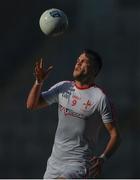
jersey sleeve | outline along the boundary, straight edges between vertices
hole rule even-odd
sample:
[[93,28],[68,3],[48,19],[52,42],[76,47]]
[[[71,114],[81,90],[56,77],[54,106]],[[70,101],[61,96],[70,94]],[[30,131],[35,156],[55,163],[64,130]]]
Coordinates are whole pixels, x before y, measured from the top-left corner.
[[102,95],[102,96],[99,103],[98,110],[101,116],[103,123],[108,123],[113,121],[113,111],[112,107],[111,102],[107,96],[106,95]]
[[48,90],[41,93],[41,95],[48,105],[50,105],[54,103],[58,103],[58,99],[61,86],[62,88],[63,82],[60,82],[58,83],[53,86]]

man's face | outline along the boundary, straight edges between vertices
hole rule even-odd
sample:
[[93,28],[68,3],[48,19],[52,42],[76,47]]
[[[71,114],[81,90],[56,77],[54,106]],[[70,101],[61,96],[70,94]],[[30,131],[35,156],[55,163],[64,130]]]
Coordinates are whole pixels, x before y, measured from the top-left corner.
[[93,74],[93,66],[92,61],[91,63],[88,57],[87,57],[85,53],[83,53],[78,57],[77,62],[74,69],[73,73],[73,77],[77,80],[82,80],[84,77],[84,80],[87,76],[87,79],[92,72]]

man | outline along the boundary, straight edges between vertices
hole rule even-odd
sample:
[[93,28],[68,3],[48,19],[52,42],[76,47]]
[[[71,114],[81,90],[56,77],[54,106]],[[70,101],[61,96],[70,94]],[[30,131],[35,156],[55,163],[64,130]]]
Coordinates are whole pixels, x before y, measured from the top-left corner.
[[[35,74],[36,80],[29,94],[27,101],[27,108],[32,109],[36,109],[45,107],[50,105],[54,103],[58,103],[58,114],[59,118],[57,130],[56,131],[54,143],[51,155],[47,163],[47,168],[43,179],[65,178],[63,179],[92,178],[97,178],[101,174],[102,166],[105,160],[109,158],[117,148],[120,142],[120,138],[116,123],[113,118],[112,109],[110,102],[108,98],[102,90],[95,85],[95,79],[99,72],[102,66],[102,62],[100,57],[97,52],[90,50],[84,50],[80,55],[77,60],[73,73],[74,81],[63,81],[58,83],[52,87],[47,91],[41,93],[41,89],[44,82],[48,77],[49,72],[54,68],[51,66],[46,70],[44,69],[42,60],[36,63],[35,70]],[[100,117],[109,135],[109,139],[103,151],[99,156],[95,156],[94,151],[94,138],[92,133],[94,130],[94,124],[95,120],[98,116],[95,114],[100,115],[97,121],[100,121]]]

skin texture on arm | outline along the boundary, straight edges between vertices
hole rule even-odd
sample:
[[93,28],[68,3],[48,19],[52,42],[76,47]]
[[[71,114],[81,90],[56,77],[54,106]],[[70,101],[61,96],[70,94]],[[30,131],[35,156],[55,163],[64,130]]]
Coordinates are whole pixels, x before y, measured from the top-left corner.
[[106,158],[110,158],[115,151],[116,151],[120,144],[121,140],[119,131],[117,126],[115,122],[110,122],[112,123],[108,123],[104,124],[106,129],[107,129],[108,133],[109,133],[110,137],[109,141],[103,153],[106,157]]
[[45,79],[47,79],[49,73],[53,67],[51,66],[49,66],[47,70],[44,69],[43,60],[41,59],[40,61],[36,62],[35,69],[35,76],[36,80],[33,86],[34,87],[32,87],[27,99],[27,108],[31,110],[36,109],[42,108],[47,106],[47,104],[43,98],[42,98],[40,94],[41,92],[42,87]]
[[37,84],[35,83],[32,88],[28,96],[27,101],[27,109],[33,110],[42,108],[47,106],[47,104],[44,99],[40,96],[41,88],[42,88],[42,84]]
[[[118,148],[120,144],[121,140],[119,131],[118,130],[117,126],[115,122],[112,122],[104,124],[109,134],[109,138],[110,137],[106,146],[102,154],[104,157],[109,158],[111,157]],[[90,160],[91,166],[89,170],[88,175],[90,177],[95,177],[93,178],[99,177],[100,173],[101,175],[102,168],[104,161],[104,159],[99,156],[96,156],[94,157]]]

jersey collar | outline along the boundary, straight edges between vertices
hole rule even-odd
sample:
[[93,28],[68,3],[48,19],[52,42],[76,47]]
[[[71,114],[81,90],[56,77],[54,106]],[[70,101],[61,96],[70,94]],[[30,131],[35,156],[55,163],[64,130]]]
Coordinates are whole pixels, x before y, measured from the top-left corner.
[[94,86],[95,84],[94,83],[89,85],[78,86],[74,81],[74,85],[75,85],[77,89],[82,90],[84,90],[89,89],[89,88]]

